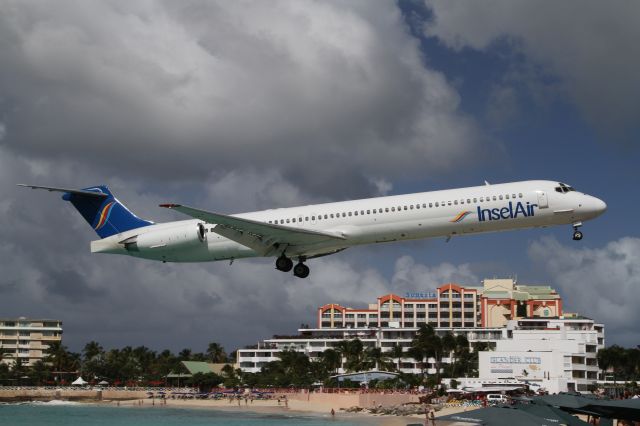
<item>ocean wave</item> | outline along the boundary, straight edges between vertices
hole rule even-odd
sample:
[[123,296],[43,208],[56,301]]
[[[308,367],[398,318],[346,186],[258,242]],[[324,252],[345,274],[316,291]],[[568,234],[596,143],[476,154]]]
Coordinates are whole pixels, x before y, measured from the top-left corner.
[[48,401],[32,401],[25,403],[29,405],[46,406],[71,406],[82,405],[82,403],[73,401],[57,400],[52,400]]

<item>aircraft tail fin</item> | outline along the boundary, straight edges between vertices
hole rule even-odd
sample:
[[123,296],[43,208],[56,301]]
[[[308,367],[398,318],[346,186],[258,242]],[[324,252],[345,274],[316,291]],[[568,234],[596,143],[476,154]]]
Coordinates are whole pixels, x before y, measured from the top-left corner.
[[107,186],[102,185],[85,188],[81,190],[27,185],[20,185],[36,189],[44,189],[50,191],[63,192],[62,199],[71,203],[102,239],[119,233],[153,224],[153,222],[145,220],[139,218],[125,207],[117,198],[115,198]]

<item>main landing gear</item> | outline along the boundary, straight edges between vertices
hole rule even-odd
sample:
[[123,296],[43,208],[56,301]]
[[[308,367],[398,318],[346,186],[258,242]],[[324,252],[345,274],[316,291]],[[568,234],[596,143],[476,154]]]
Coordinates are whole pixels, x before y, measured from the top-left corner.
[[573,234],[573,240],[578,241],[582,239],[583,237],[583,233],[577,229],[583,224],[580,222],[578,222],[573,224],[574,233]]
[[310,272],[309,267],[304,264],[304,258],[299,258],[299,263],[293,266],[293,261],[289,258],[284,255],[282,255],[276,259],[276,269],[277,269],[283,272],[289,272],[293,268],[293,273],[296,277],[301,278],[307,278]]

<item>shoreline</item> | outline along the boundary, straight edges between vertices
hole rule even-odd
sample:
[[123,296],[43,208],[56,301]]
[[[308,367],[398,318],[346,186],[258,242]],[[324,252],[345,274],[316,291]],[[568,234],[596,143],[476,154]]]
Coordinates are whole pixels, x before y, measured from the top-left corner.
[[[279,404],[277,398],[248,400],[235,398],[231,400],[227,399],[190,399],[150,398],[139,391],[120,391],[104,392],[100,398],[96,398],[95,392],[83,391],[67,392],[63,389],[56,392],[21,392],[3,396],[0,391],[0,400],[11,403],[30,402],[65,401],[73,403],[114,407],[159,409],[166,408],[189,409],[209,409],[232,412],[249,412],[266,415],[273,414],[286,414],[318,417],[328,420],[349,420],[377,425],[402,426],[409,424],[425,424],[425,414],[398,415],[394,414],[372,414],[367,409],[379,406],[396,407],[408,403],[415,403],[416,396],[409,394],[375,394],[335,393],[331,394],[298,392],[283,394]],[[459,407],[445,407],[436,412],[436,420],[441,416],[465,411],[469,408]],[[452,425],[456,423],[441,421],[437,424]],[[362,411],[346,411],[358,406]],[[333,408],[335,416],[330,415]]]

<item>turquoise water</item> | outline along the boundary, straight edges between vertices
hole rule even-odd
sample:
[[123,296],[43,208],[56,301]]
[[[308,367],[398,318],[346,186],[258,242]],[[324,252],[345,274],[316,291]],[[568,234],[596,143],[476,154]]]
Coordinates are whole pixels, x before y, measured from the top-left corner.
[[111,407],[88,405],[51,405],[34,403],[36,404],[6,404],[0,405],[0,425],[33,426],[76,426],[93,425],[126,426],[132,425],[139,426],[217,426],[226,425],[230,426],[287,425],[324,426],[331,424],[338,426],[352,426],[364,424],[354,419],[333,419],[314,416],[279,414],[261,414],[249,412],[241,412],[219,411],[211,409],[189,409],[158,407]]

